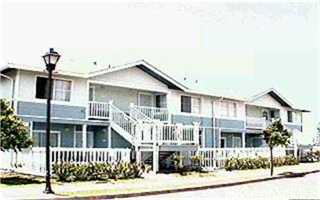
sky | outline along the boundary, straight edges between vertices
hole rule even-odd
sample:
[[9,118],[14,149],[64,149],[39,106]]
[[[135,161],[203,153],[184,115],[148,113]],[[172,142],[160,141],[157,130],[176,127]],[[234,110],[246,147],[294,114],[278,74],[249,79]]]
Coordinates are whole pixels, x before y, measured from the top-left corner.
[[[1,65],[11,62],[30,65],[43,66],[41,56],[47,51],[49,47],[53,47],[63,56],[57,67],[72,71],[87,71],[110,65],[118,65],[144,59],[191,87],[210,91],[227,90],[238,95],[251,95],[271,87],[276,88],[295,105],[300,108],[308,109],[312,112],[304,116],[306,137],[304,141],[309,142],[315,132],[316,122],[320,120],[320,59],[320,39],[320,2],[315,0],[303,1],[256,1],[252,0],[242,1],[172,1],[113,1],[91,0],[11,0],[5,0],[0,2],[1,8]],[[94,66],[92,62],[97,62],[99,66]]]

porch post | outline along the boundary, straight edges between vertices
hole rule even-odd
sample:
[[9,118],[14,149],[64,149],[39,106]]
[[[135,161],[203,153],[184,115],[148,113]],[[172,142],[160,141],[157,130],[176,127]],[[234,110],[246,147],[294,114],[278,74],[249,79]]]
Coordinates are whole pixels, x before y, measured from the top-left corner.
[[[195,122],[193,123],[194,127],[194,141],[197,146],[199,143],[199,137],[200,127],[200,123],[199,122]],[[183,133],[182,130],[181,132]]]
[[245,137],[246,133],[244,130],[242,133],[242,148],[245,148],[246,146],[245,141]]
[[112,134],[111,125],[109,125],[108,128],[108,148],[111,148],[112,146],[112,144],[111,137],[112,139],[111,134]]
[[159,147],[156,145],[154,145],[153,150],[153,172],[155,173],[159,171]]
[[29,124],[29,129],[30,137],[33,141],[33,121],[30,121]]
[[82,147],[85,148],[87,147],[87,124],[83,124],[82,129]]

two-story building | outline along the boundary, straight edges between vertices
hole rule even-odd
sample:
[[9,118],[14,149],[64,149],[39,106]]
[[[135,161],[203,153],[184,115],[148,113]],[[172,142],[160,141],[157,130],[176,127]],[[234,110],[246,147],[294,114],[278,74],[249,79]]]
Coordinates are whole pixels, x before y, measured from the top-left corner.
[[[152,160],[154,168],[158,168],[158,163],[173,152],[188,152],[201,147],[210,148],[235,148],[264,146],[262,131],[273,118],[280,118],[289,129],[295,132],[302,132],[302,114],[305,110],[297,109],[274,89],[269,90],[253,97],[247,98],[220,95],[200,92],[189,88],[145,61],[143,60],[119,66],[110,67],[84,74],[59,70],[54,73],[52,119],[52,129],[50,141],[52,147],[93,148],[130,148],[134,150],[136,160]],[[46,72],[43,68],[21,65],[9,64],[1,68],[0,97],[11,101],[16,114],[24,120],[29,127],[35,146],[41,147],[45,145],[46,109],[47,87],[48,81]]]

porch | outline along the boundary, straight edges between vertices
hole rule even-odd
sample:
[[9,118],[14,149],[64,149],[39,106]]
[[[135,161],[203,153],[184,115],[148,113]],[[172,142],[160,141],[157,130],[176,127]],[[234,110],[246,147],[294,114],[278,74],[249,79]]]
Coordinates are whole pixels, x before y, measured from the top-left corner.
[[250,129],[264,129],[271,123],[272,119],[275,119],[280,118],[280,110],[276,108],[272,108],[256,106],[252,105],[246,105],[247,111],[246,123],[246,127]]
[[105,120],[110,118],[110,101],[115,106],[128,115],[138,119],[161,120],[159,121],[168,122],[169,120],[169,113],[167,107],[167,94],[163,92],[155,91],[148,91],[129,88],[110,86],[109,85],[95,84],[89,83],[89,98],[87,116],[88,119],[103,119]]

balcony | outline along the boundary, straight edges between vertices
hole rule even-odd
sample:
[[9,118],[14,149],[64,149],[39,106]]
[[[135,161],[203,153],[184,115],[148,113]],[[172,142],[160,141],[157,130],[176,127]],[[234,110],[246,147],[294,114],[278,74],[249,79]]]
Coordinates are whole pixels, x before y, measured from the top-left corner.
[[109,114],[110,108],[110,104],[108,103],[102,102],[90,101],[88,104],[88,118],[101,119],[108,119],[110,118]]
[[[131,111],[133,111],[135,110],[142,114],[146,117],[152,120],[158,120],[164,122],[168,122],[169,120],[169,113],[167,108],[152,107],[144,106],[131,105]],[[135,112],[130,112],[133,113]]]
[[247,128],[258,129],[264,129],[267,125],[268,123],[266,119],[262,117],[263,118],[251,117],[247,117],[246,120],[246,126]]

